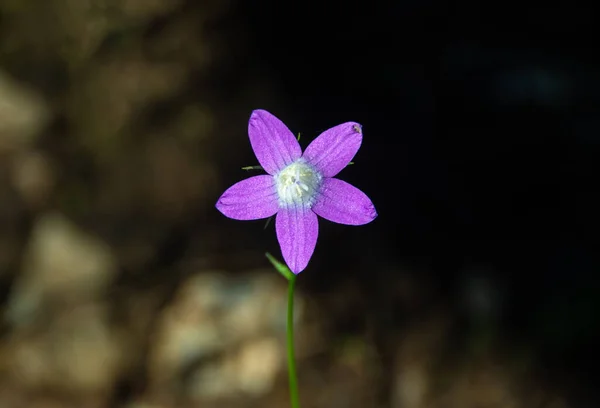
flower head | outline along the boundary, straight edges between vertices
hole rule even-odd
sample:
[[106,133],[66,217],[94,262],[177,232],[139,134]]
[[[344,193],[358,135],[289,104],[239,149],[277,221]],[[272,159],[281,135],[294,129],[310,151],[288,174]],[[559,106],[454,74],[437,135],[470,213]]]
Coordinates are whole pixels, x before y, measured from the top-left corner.
[[283,257],[289,268],[296,274],[305,269],[314,251],[318,235],[318,215],[333,222],[349,225],[364,225],[376,218],[377,213],[371,200],[359,189],[334,177],[349,164],[362,143],[362,127],[356,122],[347,122],[327,130],[317,137],[302,153],[299,143],[283,122],[265,110],[254,110],[250,118],[249,125],[250,143],[260,164],[268,174],[251,177],[235,184],[225,191],[216,204],[217,209],[230,218],[240,220],[250,220],[270,217],[276,214],[276,231]]

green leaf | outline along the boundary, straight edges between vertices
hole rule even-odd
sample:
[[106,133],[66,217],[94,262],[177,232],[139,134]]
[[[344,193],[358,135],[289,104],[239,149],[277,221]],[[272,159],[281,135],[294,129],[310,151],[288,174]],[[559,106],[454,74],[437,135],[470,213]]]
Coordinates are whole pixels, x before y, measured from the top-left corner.
[[242,170],[247,170],[245,171],[254,170],[260,170],[264,169],[260,166],[245,166],[247,167],[242,167]]
[[295,276],[291,270],[283,263],[279,261],[275,258],[269,253],[267,252],[265,255],[278,272],[285,278],[289,281],[295,278]]

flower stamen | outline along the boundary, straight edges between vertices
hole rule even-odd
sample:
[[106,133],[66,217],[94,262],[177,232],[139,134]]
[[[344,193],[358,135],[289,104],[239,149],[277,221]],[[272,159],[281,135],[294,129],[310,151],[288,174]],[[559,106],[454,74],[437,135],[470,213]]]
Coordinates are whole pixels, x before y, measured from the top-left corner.
[[276,185],[280,206],[284,208],[292,206],[300,206],[310,208],[314,202],[321,184],[322,179],[322,175],[302,159],[299,159],[285,168],[275,175]]

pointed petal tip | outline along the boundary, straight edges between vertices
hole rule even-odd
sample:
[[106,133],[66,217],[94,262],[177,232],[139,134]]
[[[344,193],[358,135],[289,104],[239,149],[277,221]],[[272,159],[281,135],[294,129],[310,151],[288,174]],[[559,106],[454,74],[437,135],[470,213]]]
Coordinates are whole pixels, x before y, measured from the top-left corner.
[[371,220],[367,222],[370,222],[374,220],[378,217],[378,214],[373,203],[371,201],[365,208],[365,213],[370,219]]
[[226,213],[226,209],[227,205],[224,201],[224,197],[226,194],[226,192],[220,196],[215,205],[215,208],[224,215],[228,217],[228,216]]
[[374,205],[369,197],[363,192],[357,188],[346,182],[335,178],[326,178],[323,182],[320,195],[312,208],[316,214],[330,221],[347,225],[364,225],[369,223],[375,219],[378,215]]
[[265,171],[270,174],[274,174],[299,158],[302,153],[300,146],[296,138],[285,124],[278,117],[263,109],[252,110],[248,125],[248,132],[251,145],[254,152],[259,162]]
[[251,112],[250,119],[262,116],[275,116],[272,114],[268,111],[264,109],[255,109]]
[[277,237],[282,253],[283,258],[291,271],[296,275],[303,271],[307,266],[314,252],[318,235],[318,219],[316,214],[310,210],[294,209],[278,211],[276,219],[276,229]]
[[[301,258],[295,258],[294,255],[286,254],[282,253],[288,267],[294,275],[298,275],[306,269],[314,251],[314,246],[311,251],[308,255],[300,255]],[[302,256],[306,256],[303,259]]]
[[304,152],[303,157],[326,177],[333,177],[346,167],[359,150],[362,143],[362,126],[356,122],[348,122],[335,126],[323,132],[314,140],[309,145]]
[[352,225],[359,226],[368,224],[375,220],[378,216],[378,214],[373,204],[371,203],[367,203],[363,208],[362,215],[363,213],[363,219],[361,220],[355,219],[353,223],[348,224],[344,223],[342,224],[348,225]]
[[379,215],[372,202],[368,209],[367,210],[368,213],[371,218],[371,221],[375,220]]
[[297,266],[293,268],[291,267],[289,267],[292,272],[294,275],[298,275],[300,273],[305,269],[307,265],[303,266],[305,267],[301,267]]

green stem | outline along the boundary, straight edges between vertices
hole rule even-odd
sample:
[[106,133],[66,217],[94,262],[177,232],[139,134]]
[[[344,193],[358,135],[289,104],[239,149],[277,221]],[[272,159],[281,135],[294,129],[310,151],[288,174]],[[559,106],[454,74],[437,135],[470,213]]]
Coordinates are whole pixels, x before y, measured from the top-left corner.
[[298,386],[294,348],[294,294],[296,278],[296,275],[283,263],[274,258],[271,254],[267,253],[265,255],[279,273],[288,280],[288,296],[287,319],[286,337],[288,364],[288,371],[290,394],[291,408],[300,408],[299,399]]
[[299,399],[298,386],[294,347],[294,295],[296,275],[292,275],[288,280],[289,284],[288,289],[287,325],[287,346],[288,368],[289,384],[290,392],[291,408],[300,408]]

